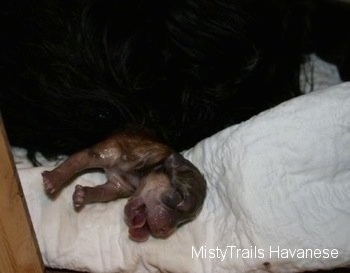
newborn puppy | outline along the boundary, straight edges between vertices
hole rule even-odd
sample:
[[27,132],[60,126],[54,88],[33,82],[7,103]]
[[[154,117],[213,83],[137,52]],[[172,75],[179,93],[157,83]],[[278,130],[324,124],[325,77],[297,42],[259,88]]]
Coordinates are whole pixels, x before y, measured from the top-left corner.
[[124,210],[126,223],[129,228],[130,238],[136,241],[146,241],[150,235],[159,238],[165,238],[172,234],[178,226],[195,218],[198,214],[204,201],[206,193],[206,181],[196,167],[182,156],[144,132],[137,132],[126,131],[112,135],[106,140],[92,147],[72,155],[68,159],[55,169],[51,171],[46,171],[42,173],[45,190],[49,196],[55,194],[84,170],[100,168],[105,171],[107,179],[105,184],[92,187],[77,185],[73,197],[74,206],[79,210],[87,203],[112,201],[119,198],[130,197]]

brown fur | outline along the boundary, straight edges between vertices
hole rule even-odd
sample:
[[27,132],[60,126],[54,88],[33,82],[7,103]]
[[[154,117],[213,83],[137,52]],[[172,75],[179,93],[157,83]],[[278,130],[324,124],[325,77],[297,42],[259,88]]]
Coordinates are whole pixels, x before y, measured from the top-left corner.
[[99,168],[105,171],[107,179],[105,184],[92,187],[77,185],[73,197],[74,206],[78,209],[82,209],[85,204],[97,202],[106,202],[126,197],[131,197],[125,208],[125,220],[128,225],[131,238],[137,241],[147,240],[149,233],[156,237],[165,238],[174,232],[177,226],[193,219],[200,212],[206,193],[206,183],[202,175],[193,164],[146,132],[123,131],[115,134],[90,148],[74,154],[54,170],[43,172],[44,189],[51,196],[56,194],[68,183],[85,170]]

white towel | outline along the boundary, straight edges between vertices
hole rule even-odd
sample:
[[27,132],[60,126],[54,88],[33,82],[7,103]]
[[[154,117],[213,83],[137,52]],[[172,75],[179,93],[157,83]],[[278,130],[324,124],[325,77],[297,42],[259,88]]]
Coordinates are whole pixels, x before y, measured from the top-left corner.
[[200,273],[289,272],[332,268],[350,264],[350,83],[344,83],[322,91],[315,92],[290,100],[243,123],[230,127],[203,141],[184,153],[204,174],[208,182],[208,193],[202,212],[194,221],[183,226],[174,234],[166,240],[150,238],[147,242],[137,243],[129,240],[127,227],[123,220],[123,209],[126,199],[104,204],[87,205],[80,213],[74,211],[71,199],[75,184],[94,185],[104,182],[105,178],[102,173],[86,174],[64,189],[55,201],[48,199],[43,190],[40,172],[51,167],[34,168],[26,165],[20,152],[16,151],[19,173],[42,254],[46,265],[54,267],[105,273],[112,272],[196,272]]

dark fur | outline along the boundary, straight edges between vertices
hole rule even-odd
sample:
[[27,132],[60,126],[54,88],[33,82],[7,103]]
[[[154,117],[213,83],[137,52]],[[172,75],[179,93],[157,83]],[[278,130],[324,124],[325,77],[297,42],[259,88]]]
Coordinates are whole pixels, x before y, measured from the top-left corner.
[[164,140],[175,149],[184,149],[225,127],[248,118],[276,104],[299,94],[299,67],[304,55],[311,50],[312,43],[309,39],[310,15],[315,9],[312,0],[162,0],[119,0],[115,1],[99,0],[39,0],[35,1],[7,0],[0,3],[0,36],[2,40],[0,44],[0,106],[12,145],[23,146],[31,150],[39,150],[47,154],[70,153],[91,145],[106,137],[114,130],[130,125],[151,128]]

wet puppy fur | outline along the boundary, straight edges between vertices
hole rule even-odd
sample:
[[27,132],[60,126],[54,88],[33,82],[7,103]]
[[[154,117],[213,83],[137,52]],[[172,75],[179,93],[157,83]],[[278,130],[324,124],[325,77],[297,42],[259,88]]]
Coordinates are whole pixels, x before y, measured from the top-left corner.
[[[325,58],[339,63],[344,70],[343,77],[347,78],[349,47],[335,48],[333,43],[326,43],[328,33],[340,46],[350,35],[340,35],[348,29],[347,19],[342,22],[342,30],[336,23],[340,21],[339,10],[337,1],[287,0],[217,0],[213,1],[201,0],[121,0],[117,1],[97,0],[39,0],[35,1],[13,0],[0,3],[0,106],[11,144],[27,148],[30,152],[40,151],[47,156],[70,154],[99,142],[115,130],[131,126],[151,129],[168,145],[176,150],[189,148],[200,140],[292,97],[299,95],[299,67],[307,53],[317,51]],[[327,36],[324,32],[328,22],[330,26]],[[329,6],[334,6],[335,13],[329,13]]]
[[124,209],[125,221],[129,228],[130,238],[136,241],[146,241],[150,235],[159,238],[167,238],[181,225],[194,219],[201,210],[206,194],[206,181],[198,169],[181,155],[159,141],[151,134],[145,131],[127,130],[114,134],[105,140],[91,147],[74,154],[54,170],[42,172],[44,187],[49,196],[55,197],[65,185],[69,183],[78,175],[87,170],[99,168],[105,171],[107,181],[103,184],[91,187],[77,184],[73,196],[73,202],[76,209],[80,210],[87,204],[97,202],[107,202],[122,198],[130,197]]

